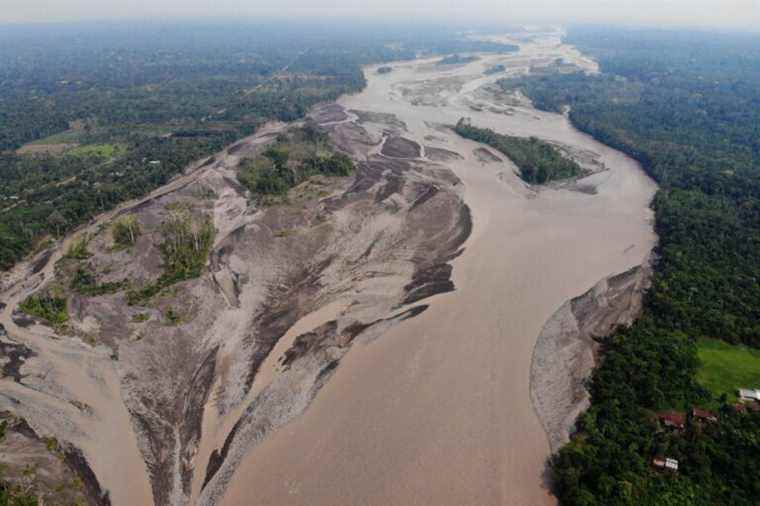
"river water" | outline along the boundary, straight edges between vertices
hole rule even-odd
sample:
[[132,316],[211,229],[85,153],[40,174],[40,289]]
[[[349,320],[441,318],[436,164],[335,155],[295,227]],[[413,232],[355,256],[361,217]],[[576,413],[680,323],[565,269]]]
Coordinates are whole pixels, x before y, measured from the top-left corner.
[[[545,465],[550,452],[546,436],[531,404],[529,377],[533,347],[544,323],[567,300],[583,293],[601,279],[643,263],[656,242],[649,205],[657,187],[635,161],[575,130],[564,116],[536,111],[528,103],[507,108],[483,93],[483,86],[502,76],[483,76],[484,69],[502,62],[510,72],[561,56],[593,71],[593,64],[571,49],[551,40],[523,45],[519,54],[488,56],[468,65],[445,69],[423,60],[394,64],[391,74],[378,75],[374,66],[366,69],[369,86],[360,94],[341,99],[345,108],[396,114],[408,127],[406,136],[424,145],[456,151],[464,158],[443,163],[463,181],[463,197],[472,210],[474,227],[463,254],[454,261],[455,292],[434,297],[428,311],[391,329],[379,339],[355,345],[306,413],[255,448],[236,472],[224,503],[230,505],[268,504],[275,505],[535,505],[555,503],[545,484]],[[517,177],[510,162],[485,163],[473,152],[479,145],[460,138],[439,124],[454,124],[461,117],[470,117],[475,125],[493,128],[500,133],[541,137],[592,157],[607,169],[579,182],[595,191],[528,187]]]

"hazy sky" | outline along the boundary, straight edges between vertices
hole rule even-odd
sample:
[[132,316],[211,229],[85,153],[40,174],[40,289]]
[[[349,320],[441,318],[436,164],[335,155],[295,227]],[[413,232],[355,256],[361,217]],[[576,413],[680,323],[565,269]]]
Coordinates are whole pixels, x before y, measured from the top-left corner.
[[630,24],[680,24],[710,26],[730,26],[760,30],[760,0],[313,0],[0,0],[0,21],[53,21],[90,19],[208,17],[300,16],[309,15],[351,17],[426,18],[524,22],[531,21],[558,22],[614,22]]

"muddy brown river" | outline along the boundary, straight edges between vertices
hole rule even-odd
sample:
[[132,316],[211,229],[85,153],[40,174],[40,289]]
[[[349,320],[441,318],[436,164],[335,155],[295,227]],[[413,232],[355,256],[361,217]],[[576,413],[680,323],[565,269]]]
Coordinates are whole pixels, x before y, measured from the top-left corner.
[[[657,187],[634,160],[577,131],[564,116],[537,111],[518,96],[508,103],[486,90],[500,75],[484,77],[483,70],[502,62],[510,72],[518,72],[536,62],[563,57],[591,71],[596,67],[574,50],[549,39],[523,45],[519,53],[508,56],[489,56],[464,66],[445,68],[423,60],[395,64],[390,74],[378,75],[374,66],[366,69],[369,85],[362,93],[340,101],[348,109],[395,114],[408,127],[405,136],[423,145],[457,152],[462,158],[442,162],[464,182],[464,200],[471,208],[474,227],[463,254],[454,261],[453,279],[457,291],[432,298],[430,310],[389,330],[382,338],[356,345],[304,415],[278,431],[250,453],[232,480],[224,504],[317,505],[541,505],[555,502],[545,486],[545,465],[551,450],[530,399],[530,364],[536,339],[546,321],[564,302],[586,291],[601,279],[645,262],[656,241],[649,204]],[[589,159],[600,170],[571,187],[531,188],[520,181],[511,162],[489,162],[474,152],[479,146],[440,126],[454,124],[461,117],[470,117],[473,123],[505,134],[540,137]]]
[[[187,323],[177,327],[119,317],[139,310],[126,306],[123,294],[96,300],[81,297],[70,323],[83,335],[97,336],[94,346],[71,336],[61,336],[41,323],[26,325],[14,314],[17,304],[56,278],[56,265],[75,235],[50,250],[37,269],[35,260],[23,262],[0,279],[0,320],[14,341],[28,350],[22,381],[0,378],[0,407],[25,418],[39,435],[54,437],[82,451],[101,491],[107,491],[112,505],[344,506],[365,505],[538,505],[555,503],[546,484],[546,463],[552,446],[563,440],[548,427],[565,431],[579,404],[562,407],[564,373],[543,382],[556,396],[546,399],[534,379],[551,357],[536,357],[538,350],[552,350],[552,328],[573,320],[566,303],[605,279],[647,262],[656,240],[649,205],[657,187],[635,161],[575,130],[565,116],[537,111],[522,95],[499,92],[493,82],[562,60],[592,73],[597,65],[553,34],[519,40],[520,52],[487,56],[465,65],[438,65],[434,59],[395,63],[387,75],[366,67],[367,89],[325,107],[320,123],[359,160],[357,175],[324,184],[330,198],[302,197],[313,206],[253,209],[234,178],[241,153],[253,154],[287,126],[270,125],[226,151],[192,165],[185,173],[145,198],[120,207],[148,223],[157,223],[166,207],[188,197],[197,185],[218,190],[218,197],[207,203],[217,228],[215,260],[201,279],[186,282],[181,302],[202,301]],[[463,117],[500,133],[543,138],[582,164],[592,176],[537,188],[524,184],[506,157],[456,135],[449,127]],[[110,251],[106,234],[116,209],[77,232],[93,234],[93,257],[132,272],[150,263]],[[438,295],[404,306],[420,265],[444,266],[452,258],[454,291],[448,292],[446,274],[430,292]],[[283,291],[290,299],[268,294],[271,286],[287,287],[276,273],[311,263],[323,265],[307,291]],[[300,217],[309,211],[327,221],[292,227],[277,217]],[[273,331],[258,316],[297,314]],[[592,354],[589,345],[565,336],[579,356]],[[159,409],[175,398],[187,399],[175,412]],[[507,73],[484,75],[485,69],[504,64]],[[422,312],[409,310],[421,304],[430,306]],[[146,239],[146,255],[156,248]]]

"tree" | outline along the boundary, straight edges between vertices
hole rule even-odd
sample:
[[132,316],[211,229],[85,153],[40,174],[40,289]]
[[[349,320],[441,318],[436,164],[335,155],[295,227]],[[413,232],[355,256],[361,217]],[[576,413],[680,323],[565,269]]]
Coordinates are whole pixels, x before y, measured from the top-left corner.
[[66,226],[68,222],[62,214],[57,210],[55,210],[48,216],[47,221],[48,226],[52,227],[55,231],[56,236],[61,236],[61,229]]
[[134,245],[137,238],[141,232],[140,224],[135,215],[127,215],[115,221],[112,228],[112,234],[114,242],[119,246],[126,247]]

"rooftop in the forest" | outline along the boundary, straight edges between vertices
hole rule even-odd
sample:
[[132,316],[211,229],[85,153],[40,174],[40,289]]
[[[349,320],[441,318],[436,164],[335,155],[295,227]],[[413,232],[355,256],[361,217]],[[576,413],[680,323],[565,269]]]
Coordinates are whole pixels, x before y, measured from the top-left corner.
[[682,412],[673,411],[664,412],[658,413],[658,418],[665,426],[677,428],[681,429],[685,427],[686,419],[686,414]]

